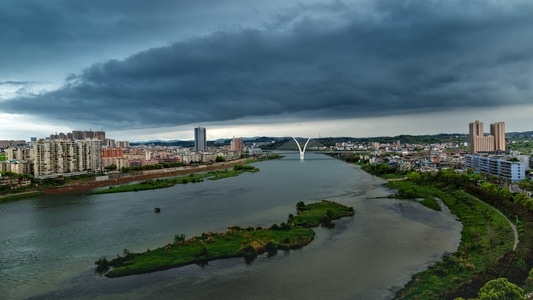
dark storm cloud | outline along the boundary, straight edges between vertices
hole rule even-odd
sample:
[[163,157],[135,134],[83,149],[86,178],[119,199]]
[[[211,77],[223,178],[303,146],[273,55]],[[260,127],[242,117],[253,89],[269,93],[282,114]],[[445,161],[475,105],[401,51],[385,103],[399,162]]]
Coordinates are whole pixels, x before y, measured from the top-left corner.
[[[178,40],[181,35],[191,35],[199,31],[205,30],[206,24],[216,24],[217,18],[227,19],[231,12],[226,7],[232,7],[229,0],[205,0],[199,1],[177,0],[172,1],[160,0],[93,0],[89,1],[77,0],[19,0],[15,1],[3,0],[0,12],[0,52],[4,56],[0,60],[0,81],[10,77],[20,78],[21,74],[51,74],[70,67],[71,72],[81,70],[80,63],[84,68],[92,63],[113,57],[128,55],[148,48]],[[59,72],[63,78],[65,73]],[[205,18],[212,22],[205,22]]]
[[7,112],[43,115],[60,120],[98,124],[110,128],[167,126],[214,121],[232,120],[247,116],[275,116],[281,114],[310,118],[340,118],[378,116],[418,112],[442,111],[464,107],[496,107],[512,104],[531,103],[533,54],[533,7],[528,4],[489,4],[481,1],[436,3],[432,1],[369,1],[364,6],[335,2],[330,4],[302,5],[287,11],[261,29],[244,28],[223,31],[140,52],[124,60],[113,60],[92,65],[80,74],[70,76],[63,87],[53,92],[16,99],[2,103]]

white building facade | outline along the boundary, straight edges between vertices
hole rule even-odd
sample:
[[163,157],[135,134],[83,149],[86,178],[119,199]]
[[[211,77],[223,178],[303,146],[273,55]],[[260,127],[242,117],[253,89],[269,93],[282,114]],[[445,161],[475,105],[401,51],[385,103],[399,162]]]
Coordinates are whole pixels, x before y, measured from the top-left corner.
[[471,168],[476,170],[480,172],[492,175],[497,176],[504,179],[509,180],[513,183],[521,181],[526,178],[526,171],[529,167],[522,161],[510,161],[505,159],[501,157],[492,157],[468,154],[469,155],[465,155],[465,164],[466,168]]

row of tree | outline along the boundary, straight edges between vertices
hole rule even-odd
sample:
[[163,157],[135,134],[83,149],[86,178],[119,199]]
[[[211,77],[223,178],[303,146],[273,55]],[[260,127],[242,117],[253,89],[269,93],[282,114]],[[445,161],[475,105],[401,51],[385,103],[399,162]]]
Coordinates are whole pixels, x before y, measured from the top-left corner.
[[180,167],[184,165],[183,164],[178,162],[175,162],[171,163],[155,164],[139,166],[123,167],[121,169],[123,173],[129,173],[127,172],[137,171],[154,170],[168,168]]

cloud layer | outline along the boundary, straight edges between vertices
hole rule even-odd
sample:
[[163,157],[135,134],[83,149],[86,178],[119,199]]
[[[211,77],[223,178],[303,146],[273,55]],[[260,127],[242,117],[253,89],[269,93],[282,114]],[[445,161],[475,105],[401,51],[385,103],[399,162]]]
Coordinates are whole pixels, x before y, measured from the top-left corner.
[[[55,91],[15,98],[2,102],[3,111],[11,113],[36,115],[70,124],[80,122],[110,129],[154,127],[234,120],[246,117],[292,116],[296,119],[333,119],[367,117],[442,111],[464,107],[493,107],[531,103],[533,74],[533,6],[527,2],[445,1],[382,1],[339,2],[298,5],[284,11],[260,26],[224,28],[213,33],[184,39],[162,47],[151,48],[119,60],[110,60],[91,65],[78,74],[69,76],[63,86]],[[103,29],[105,24],[96,22],[93,26]],[[54,42],[59,43],[64,37],[55,37]]]

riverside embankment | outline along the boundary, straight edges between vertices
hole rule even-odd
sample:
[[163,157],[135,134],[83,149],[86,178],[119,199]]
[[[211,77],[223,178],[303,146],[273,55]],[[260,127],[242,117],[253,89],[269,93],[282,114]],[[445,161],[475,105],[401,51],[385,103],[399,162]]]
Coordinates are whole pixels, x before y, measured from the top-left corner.
[[250,159],[240,159],[232,161],[215,163],[207,165],[202,165],[186,166],[173,168],[152,170],[140,171],[134,171],[127,173],[112,174],[108,175],[108,179],[94,180],[86,182],[82,182],[73,184],[68,184],[61,186],[48,188],[41,190],[47,195],[55,195],[65,193],[76,193],[85,192],[92,189],[117,185],[127,184],[132,182],[165,177],[169,177],[201,172],[205,172],[214,170],[227,169],[239,164],[244,164],[251,161]]

